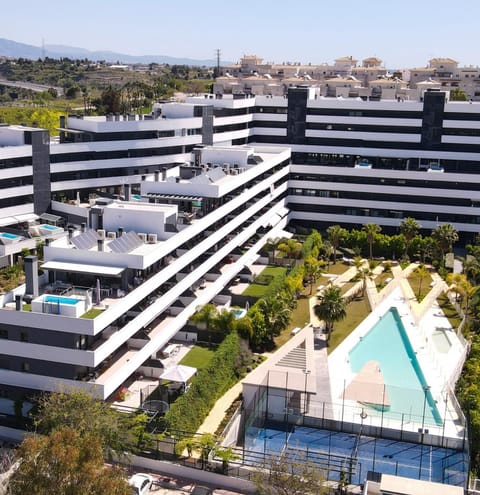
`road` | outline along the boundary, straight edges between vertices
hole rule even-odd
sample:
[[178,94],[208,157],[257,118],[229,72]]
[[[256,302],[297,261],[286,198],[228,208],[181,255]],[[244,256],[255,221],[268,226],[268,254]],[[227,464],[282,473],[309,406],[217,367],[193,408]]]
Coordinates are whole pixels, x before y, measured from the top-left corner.
[[46,91],[51,88],[54,88],[57,92],[58,96],[63,96],[63,88],[58,87],[27,82],[19,81],[10,81],[0,77],[0,85],[22,88],[31,90],[35,92],[42,92]]

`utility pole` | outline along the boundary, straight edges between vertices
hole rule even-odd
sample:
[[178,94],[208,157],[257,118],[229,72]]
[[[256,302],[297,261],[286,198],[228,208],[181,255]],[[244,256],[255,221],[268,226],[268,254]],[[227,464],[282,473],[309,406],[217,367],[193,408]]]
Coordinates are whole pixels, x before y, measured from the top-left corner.
[[214,77],[219,77],[220,75],[220,59],[221,51],[220,49],[216,49],[216,58],[217,62],[216,69],[214,75]]

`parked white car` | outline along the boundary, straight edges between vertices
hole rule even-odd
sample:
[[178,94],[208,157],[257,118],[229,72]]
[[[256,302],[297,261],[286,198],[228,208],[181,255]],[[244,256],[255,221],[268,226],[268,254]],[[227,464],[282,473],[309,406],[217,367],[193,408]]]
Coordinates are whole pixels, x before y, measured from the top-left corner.
[[132,488],[132,495],[144,495],[148,494],[153,482],[153,477],[148,474],[144,473],[136,473],[128,479],[128,483]]

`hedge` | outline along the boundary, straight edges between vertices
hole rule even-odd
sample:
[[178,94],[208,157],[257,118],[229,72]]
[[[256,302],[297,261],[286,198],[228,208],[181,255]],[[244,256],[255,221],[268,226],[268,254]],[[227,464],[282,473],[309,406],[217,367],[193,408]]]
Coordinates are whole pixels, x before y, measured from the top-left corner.
[[231,332],[218,347],[208,366],[199,371],[192,381],[187,391],[172,404],[170,410],[166,413],[165,418],[168,429],[186,432],[196,432],[218,399],[232,386],[237,382],[240,376],[236,366],[240,349],[240,340],[236,332]]

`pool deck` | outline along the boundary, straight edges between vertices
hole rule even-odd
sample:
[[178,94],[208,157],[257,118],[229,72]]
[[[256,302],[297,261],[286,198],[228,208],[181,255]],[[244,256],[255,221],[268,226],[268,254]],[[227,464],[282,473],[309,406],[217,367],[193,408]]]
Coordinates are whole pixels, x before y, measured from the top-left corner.
[[[408,273],[415,269],[415,265],[406,272],[399,269],[394,271],[393,289],[388,287],[388,295],[383,298],[381,291],[371,314],[329,355],[329,368],[336,371],[330,374],[331,393],[334,403],[334,415],[338,420],[342,414],[344,420],[356,422],[364,421],[360,416],[362,411],[361,404],[351,401],[343,401],[352,417],[346,418],[342,402],[343,389],[356,377],[349,366],[349,352],[360,339],[367,334],[382,316],[393,306],[397,309],[427,383],[430,387],[432,395],[439,405],[439,411],[443,418],[446,409],[446,420],[444,428],[429,425],[430,433],[455,438],[463,438],[462,414],[452,394],[447,393],[453,386],[461,369],[466,353],[465,342],[453,330],[449,322],[436,302],[436,298],[445,288],[444,281],[434,278],[433,288],[421,304],[417,303],[407,279]],[[433,336],[439,328],[450,344],[449,350],[445,347],[441,353]],[[383,426],[397,428],[399,421],[382,417]],[[420,425],[412,421],[411,425],[402,426],[416,432]],[[372,416],[367,419],[373,425],[379,418]],[[444,397],[448,397],[447,404]]]

